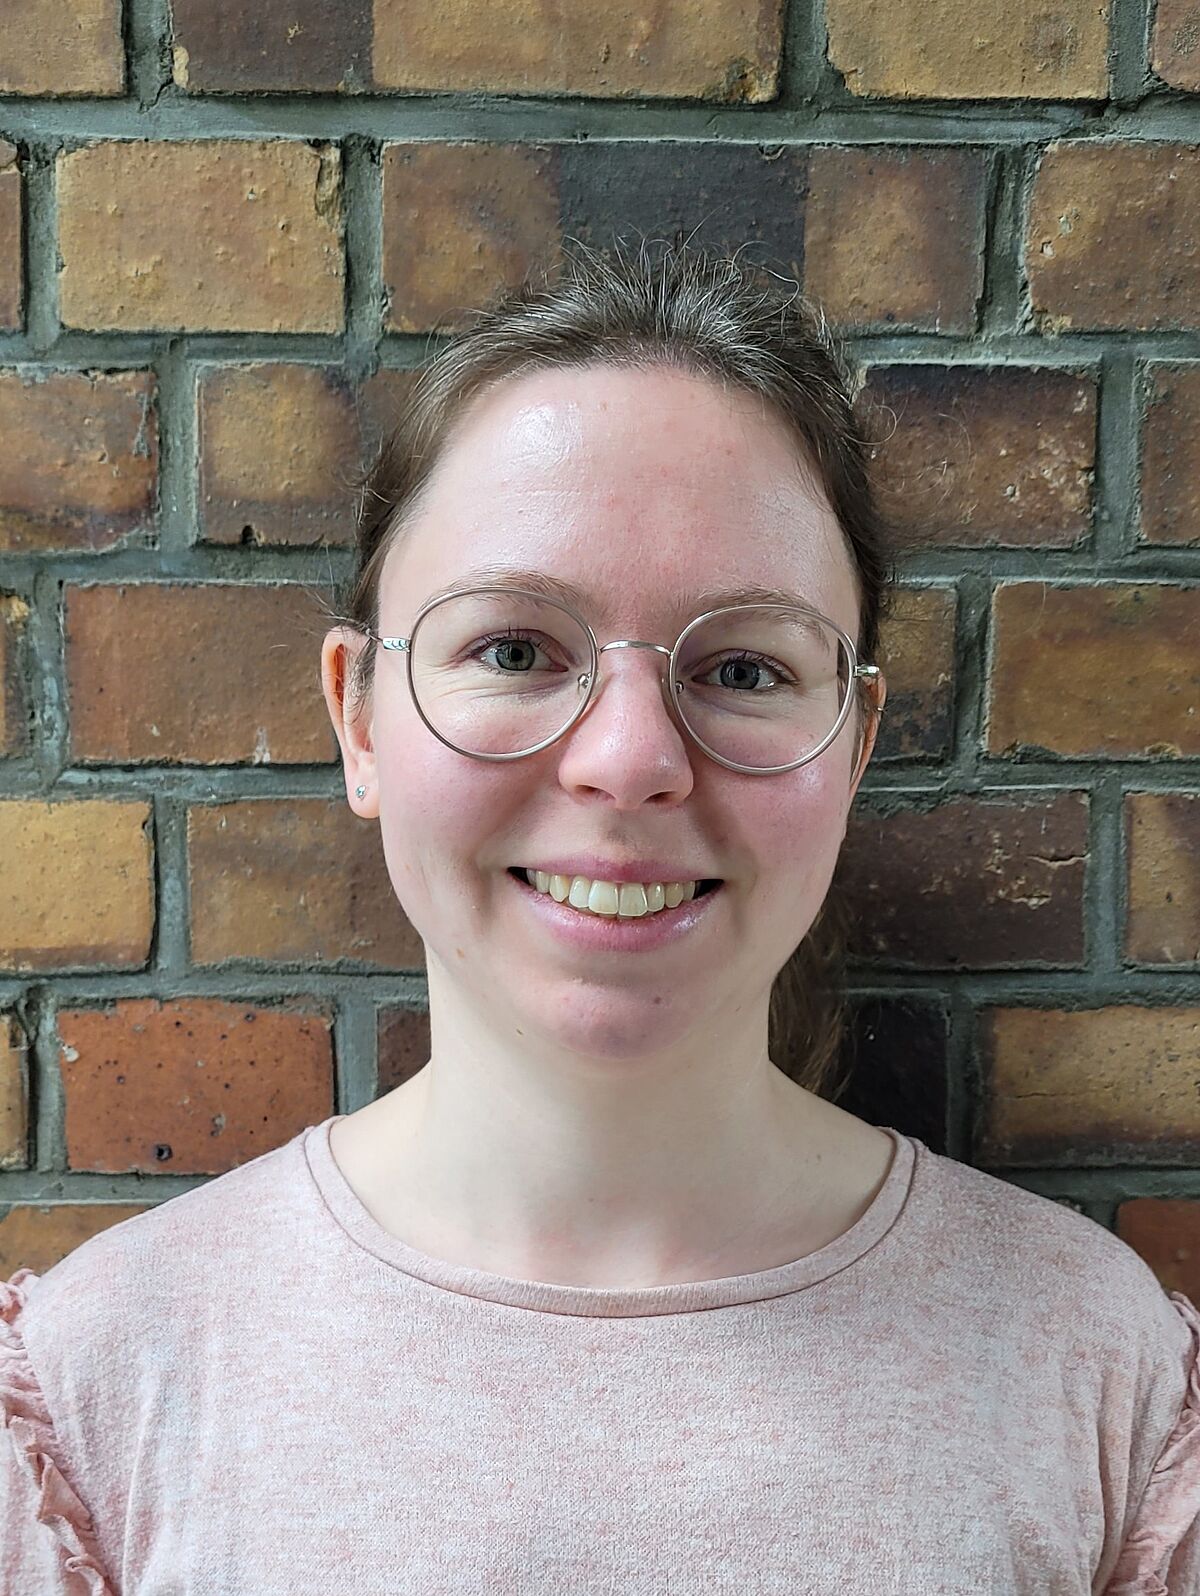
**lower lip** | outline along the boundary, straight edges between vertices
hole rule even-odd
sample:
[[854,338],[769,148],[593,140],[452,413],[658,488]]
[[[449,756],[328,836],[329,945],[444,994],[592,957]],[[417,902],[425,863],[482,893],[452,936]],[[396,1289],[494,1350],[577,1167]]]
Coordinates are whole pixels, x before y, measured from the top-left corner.
[[601,916],[577,910],[567,904],[560,904],[549,893],[543,893],[507,872],[506,879],[527,903],[531,912],[539,916],[551,931],[573,945],[593,951],[636,952],[661,947],[685,936],[704,920],[723,889],[720,885],[700,897],[685,901],[673,909],[665,909],[637,917]]

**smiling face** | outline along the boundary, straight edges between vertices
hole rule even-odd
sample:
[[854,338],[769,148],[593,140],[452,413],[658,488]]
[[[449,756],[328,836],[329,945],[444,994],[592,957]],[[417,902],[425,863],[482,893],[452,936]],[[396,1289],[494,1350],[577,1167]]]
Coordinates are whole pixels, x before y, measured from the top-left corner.
[[[557,744],[505,764],[474,761],[439,743],[417,716],[407,686],[403,653],[379,651],[372,694],[356,732],[337,713],[334,656],[349,634],[335,630],[325,639],[325,687],[344,755],[348,790],[362,781],[369,793],[354,809],[379,818],[387,867],[397,896],[427,946],[431,972],[497,1025],[597,1059],[633,1058],[710,1035],[738,1013],[763,1020],[773,978],[812,923],[828,888],[872,736],[855,711],[831,746],[809,763],[782,775],[758,776],[727,770],[697,748],[672,719],[662,692],[665,656],[639,648],[603,652],[599,688],[587,712]],[[533,571],[575,586],[598,642],[631,638],[670,646],[711,589],[787,588],[856,638],[859,614],[854,564],[832,511],[781,419],[749,395],[678,370],[593,367],[542,371],[510,379],[477,400],[459,421],[408,525],[384,561],[379,606],[380,634],[408,636],[422,603],[480,570]],[[717,879],[721,888],[668,918],[621,923],[584,917],[516,880],[510,870],[586,861],[603,880],[601,866],[653,862],[656,880]]]

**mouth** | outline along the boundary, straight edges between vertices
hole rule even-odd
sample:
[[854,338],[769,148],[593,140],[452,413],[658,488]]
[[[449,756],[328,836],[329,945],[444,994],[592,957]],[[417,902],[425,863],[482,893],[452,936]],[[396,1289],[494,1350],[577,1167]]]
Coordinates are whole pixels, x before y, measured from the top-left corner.
[[508,873],[534,891],[586,916],[625,919],[649,918],[677,908],[683,903],[712,894],[724,884],[719,878],[688,881],[654,882],[617,882],[597,880],[585,877],[550,874],[531,867],[509,867]]

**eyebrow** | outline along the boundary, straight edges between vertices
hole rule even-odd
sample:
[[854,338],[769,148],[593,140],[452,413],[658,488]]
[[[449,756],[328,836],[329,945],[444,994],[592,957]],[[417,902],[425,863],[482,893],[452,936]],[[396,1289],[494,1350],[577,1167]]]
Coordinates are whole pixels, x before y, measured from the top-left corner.
[[[585,615],[594,607],[588,597],[575,583],[536,571],[502,566],[478,567],[445,589],[444,593],[457,593],[477,587],[499,586],[530,591],[542,597],[564,601]],[[761,603],[817,610],[811,600],[782,588],[749,585],[735,588],[710,588],[698,591],[686,602],[681,601],[680,610],[694,616],[722,607]]]

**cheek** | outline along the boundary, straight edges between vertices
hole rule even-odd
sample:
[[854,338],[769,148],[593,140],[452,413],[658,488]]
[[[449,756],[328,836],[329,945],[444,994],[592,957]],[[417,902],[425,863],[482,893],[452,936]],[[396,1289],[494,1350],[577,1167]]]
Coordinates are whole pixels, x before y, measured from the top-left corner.
[[787,775],[763,780],[770,788],[757,813],[756,837],[752,839],[761,867],[772,878],[764,884],[788,921],[799,914],[816,913],[812,898],[823,898],[831,880],[844,835],[849,804],[849,775],[842,760],[828,762],[820,759]]

